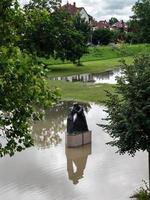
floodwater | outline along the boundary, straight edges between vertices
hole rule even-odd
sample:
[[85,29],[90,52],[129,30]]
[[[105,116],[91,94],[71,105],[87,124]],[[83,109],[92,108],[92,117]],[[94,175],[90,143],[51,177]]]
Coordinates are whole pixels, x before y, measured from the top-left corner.
[[75,75],[66,77],[58,77],[50,78],[50,80],[63,80],[69,82],[78,82],[89,83],[98,84],[103,83],[112,84],[116,84],[117,81],[116,80],[117,75],[118,77],[121,76],[121,69],[117,68],[119,69],[116,69],[100,73],[86,74]]
[[7,157],[0,159],[0,199],[3,200],[128,200],[133,193],[142,183],[142,179],[148,180],[147,154],[139,151],[134,158],[127,155],[121,156],[115,153],[116,149],[112,148],[104,143],[110,141],[110,137],[98,126],[96,124],[102,123],[102,120],[107,114],[103,111],[104,107],[94,104],[84,104],[86,116],[89,128],[92,132],[92,144],[86,145],[86,146],[74,149],[65,147],[66,118],[67,116],[68,110],[72,103],[64,103],[46,112],[46,116],[44,121],[39,121],[34,124],[33,131],[33,136],[36,144],[35,146],[15,155],[13,158]]

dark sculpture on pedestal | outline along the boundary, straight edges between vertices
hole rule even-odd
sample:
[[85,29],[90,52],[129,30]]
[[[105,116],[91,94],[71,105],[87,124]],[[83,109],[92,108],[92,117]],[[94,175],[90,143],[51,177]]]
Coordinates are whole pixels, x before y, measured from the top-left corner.
[[85,115],[84,114],[83,107],[78,104],[79,103],[74,103],[68,116],[67,121],[67,127],[66,142],[66,146],[69,147],[78,147],[88,144],[92,143],[91,142],[91,131],[88,130],[88,128]]
[[67,121],[67,133],[70,134],[76,134],[81,132],[85,132],[88,131],[88,128],[85,115],[84,114],[83,107],[78,104],[79,103],[74,103],[68,116]]

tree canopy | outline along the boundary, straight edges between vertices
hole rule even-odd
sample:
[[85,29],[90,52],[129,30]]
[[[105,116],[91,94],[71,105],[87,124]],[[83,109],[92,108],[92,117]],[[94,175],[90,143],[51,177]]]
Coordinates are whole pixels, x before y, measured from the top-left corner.
[[36,117],[38,118],[40,115],[40,109],[53,105],[56,101],[58,96],[58,90],[51,91],[45,79],[46,72],[43,66],[38,66],[36,60],[34,61],[33,57],[25,53],[21,52],[18,47],[13,47],[9,48],[3,47],[0,50],[0,61],[1,59],[0,68],[0,124],[0,139],[1,137],[0,146],[0,157],[8,154],[12,156],[16,151],[20,151],[24,149],[33,145],[33,141],[31,135],[30,123]]
[[31,128],[30,128],[32,120],[41,116],[41,110],[56,103],[60,96],[58,89],[51,89],[47,83],[47,73],[48,71],[45,65],[38,62],[37,56],[47,57],[52,56],[55,58],[59,58],[62,60],[69,60],[75,63],[79,61],[81,56],[86,52],[87,48],[86,43],[86,36],[77,25],[74,18],[60,8],[60,0],[31,0],[28,4],[21,8],[17,0],[2,0],[0,3],[0,11],[1,15],[0,20],[0,94],[1,97],[0,102],[0,157],[9,154],[11,157],[17,151],[21,151],[26,148],[32,146],[34,142],[31,135]]
[[139,42],[148,42],[149,44],[150,40],[150,1],[148,0],[138,0],[135,4],[132,9],[134,13],[134,14],[131,18],[133,22],[132,23],[132,27],[130,28],[136,29],[138,34],[139,40]]
[[114,17],[111,17],[109,21],[109,24],[112,25],[116,23],[117,21],[118,23],[118,19]]
[[122,154],[127,153],[134,155],[136,151],[142,150],[143,151],[148,150],[146,151],[150,152],[150,55],[142,55],[134,59],[133,65],[128,65],[124,62],[122,66],[122,77],[118,79],[118,83],[116,87],[116,93],[112,94],[108,93],[108,99],[106,102],[108,117],[107,116],[108,124],[103,126],[107,132],[108,132],[113,139],[113,141],[109,142],[110,145],[118,147],[118,152]]
[[[52,13],[48,8],[46,2],[43,7],[36,6],[30,6],[35,4],[35,0],[29,3],[29,5],[25,5],[24,10],[25,14],[24,25],[21,30],[22,34],[21,33],[22,38],[20,44],[20,48],[26,47],[29,52],[36,54],[39,56],[47,56],[47,57],[51,56],[55,58],[59,58],[64,61],[65,60],[69,60],[74,63],[79,60],[82,55],[87,52],[87,39],[88,35],[89,25],[84,22],[79,16],[72,16],[59,6],[53,8]],[[37,0],[36,3],[37,6]]]
[[113,32],[107,29],[98,29],[94,31],[92,37],[92,43],[96,45],[99,44],[107,45],[108,44],[112,41],[114,33],[113,35]]
[[31,121],[36,117],[38,118],[40,115],[40,109],[53,105],[57,100],[59,95],[57,90],[51,90],[46,82],[46,70],[44,66],[37,63],[36,57],[28,52],[25,46],[22,45],[21,49],[19,45],[23,35],[22,30],[24,26],[24,22],[25,16],[23,11],[18,4],[17,0],[2,0],[0,3],[0,11],[1,15],[0,20],[0,35],[1,39],[0,44],[0,108],[0,156],[3,156],[9,154],[11,157],[16,151],[20,151],[24,149],[33,145],[33,141],[31,135]]

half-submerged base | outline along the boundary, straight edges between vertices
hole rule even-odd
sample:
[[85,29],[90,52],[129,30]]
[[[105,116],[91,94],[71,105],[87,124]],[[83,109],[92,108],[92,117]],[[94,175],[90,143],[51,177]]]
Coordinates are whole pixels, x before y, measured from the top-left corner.
[[71,134],[73,135],[69,134],[71,135],[66,134],[66,146],[69,147],[78,147],[82,146],[86,144],[90,144],[92,139],[92,132],[90,131],[85,132],[76,134]]

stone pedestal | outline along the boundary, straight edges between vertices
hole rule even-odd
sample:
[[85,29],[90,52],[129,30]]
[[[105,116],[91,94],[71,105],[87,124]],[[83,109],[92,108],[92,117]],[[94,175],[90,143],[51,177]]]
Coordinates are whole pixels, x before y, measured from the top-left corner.
[[86,144],[90,144],[91,142],[92,136],[92,132],[90,131],[85,132],[76,134],[74,134],[70,135],[66,134],[66,146],[69,147],[78,147],[82,146]]

